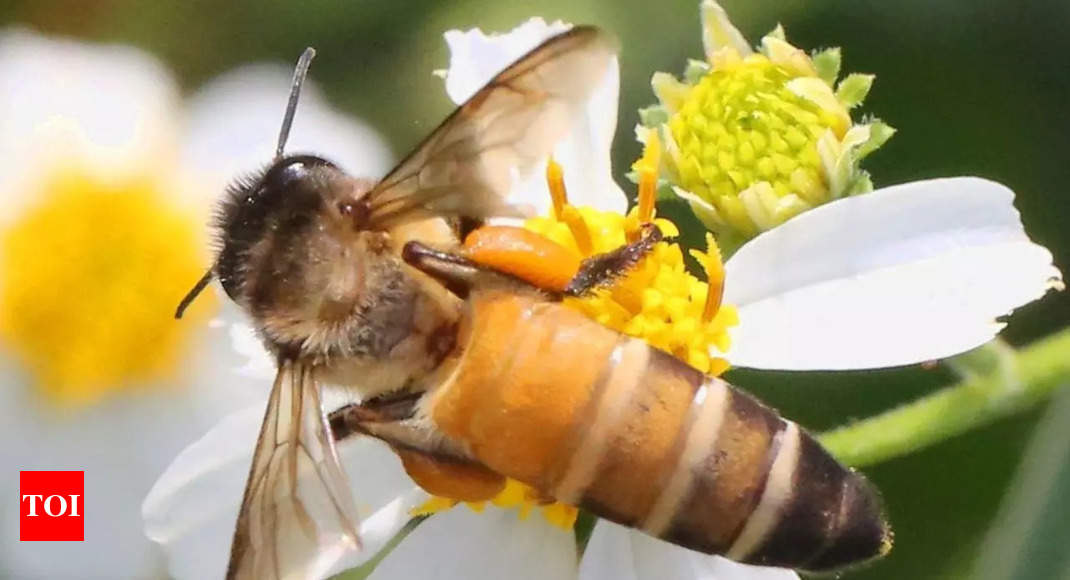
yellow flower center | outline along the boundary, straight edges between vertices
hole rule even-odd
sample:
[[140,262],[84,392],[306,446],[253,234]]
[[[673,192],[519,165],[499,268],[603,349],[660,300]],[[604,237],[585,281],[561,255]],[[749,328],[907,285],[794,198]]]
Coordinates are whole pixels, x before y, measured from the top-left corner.
[[[513,479],[507,479],[505,486],[501,492],[488,502],[463,502],[476,513],[481,513],[488,503],[503,509],[516,509],[518,518],[523,521],[528,518],[535,507],[539,508],[544,518],[550,523],[565,530],[572,530],[578,516],[578,508],[555,502],[549,502],[534,489]],[[462,502],[450,498],[431,496],[433,497],[410,512],[413,516],[430,515],[450,509]]]
[[[600,323],[628,335],[640,338],[708,374],[718,375],[728,368],[727,360],[711,355],[711,350],[726,352],[730,344],[728,329],[739,322],[734,306],[721,304],[723,269],[719,252],[712,236],[707,236],[707,252],[690,251],[706,271],[711,284],[698,280],[686,270],[681,247],[670,241],[659,242],[637,267],[608,288],[595,291],[592,296],[565,299],[565,304],[579,310]],[[568,204],[560,167],[551,161],[546,173],[554,204],[553,215],[527,220],[525,227],[545,236],[585,258],[614,250],[634,239],[641,225],[653,221],[667,239],[680,233],[672,221],[655,218],[654,199],[660,147],[656,139],[648,143],[643,156],[634,166],[640,177],[640,203],[627,216],[586,207],[577,208]],[[504,489],[489,503],[502,508],[516,508],[521,519],[527,518],[533,507],[539,506],[545,518],[553,524],[568,530],[573,529],[578,513],[575,507],[550,501],[532,488],[514,480],[508,480]],[[461,502],[449,498],[434,497],[413,511],[413,515],[426,515],[449,509]],[[466,503],[474,511],[483,511],[486,502]]]
[[[130,177],[112,184],[76,168],[54,172],[31,196],[40,203],[27,210],[0,238],[0,337],[34,375],[39,386],[53,401],[66,404],[88,404],[110,393],[147,380],[164,378],[174,371],[190,330],[197,325],[173,321],[173,310],[190,283],[204,271],[200,221],[171,207],[152,178]],[[190,315],[204,317],[211,312],[215,302],[210,298],[191,308]]]
[[[841,110],[827,110],[788,86],[799,75],[757,53],[734,62],[718,63],[684,97],[677,112],[669,119],[668,126],[678,147],[677,170],[681,186],[709,202],[738,230],[750,237],[771,224],[755,224],[739,194],[752,186],[764,182],[771,186],[766,194],[782,198],[794,193],[812,207],[827,200],[829,193],[817,146],[818,141],[829,129],[840,138],[847,129]],[[776,224],[795,214],[793,207],[785,207],[785,216],[769,216]],[[777,204],[759,200],[775,208]]]

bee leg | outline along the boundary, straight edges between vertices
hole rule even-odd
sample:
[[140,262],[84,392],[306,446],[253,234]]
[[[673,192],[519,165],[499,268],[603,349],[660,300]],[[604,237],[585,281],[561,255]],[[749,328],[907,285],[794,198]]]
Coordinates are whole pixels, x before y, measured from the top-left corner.
[[436,430],[427,419],[419,416],[417,409],[423,393],[405,393],[397,396],[380,397],[357,404],[346,405],[330,413],[328,419],[334,440],[341,441],[355,434],[367,435],[382,440],[396,448],[403,448],[418,452],[432,454],[440,458],[463,462],[471,462],[469,455],[459,446]]
[[477,262],[467,257],[438,250],[416,241],[410,241],[403,247],[402,257],[407,263],[439,281],[451,292],[463,299],[467,299],[472,288],[497,286],[502,287],[532,287],[529,282],[489,265]]
[[504,488],[505,478],[472,459],[456,445],[441,435],[425,421],[418,419],[415,413],[420,394],[407,393],[402,395],[372,399],[361,404],[351,404],[332,412],[329,419],[334,438],[339,441],[354,434],[365,434],[379,439],[390,445],[399,457],[406,472],[420,487],[431,494],[461,501],[484,501],[492,498]]
[[582,262],[579,270],[566,287],[564,293],[570,296],[582,296],[599,287],[609,286],[639,263],[663,237],[657,226],[652,223],[643,224],[640,239],[607,253],[594,255]]
[[490,500],[500,493],[507,483],[505,477],[476,462],[458,460],[395,446],[394,451],[398,455],[407,474],[424,490],[433,495],[458,501],[475,502]]
[[404,246],[402,256],[406,262],[443,283],[449,290],[464,300],[473,287],[494,285],[536,288],[552,297],[581,296],[598,287],[609,285],[636,265],[663,237],[656,224],[643,224],[640,239],[610,252],[589,257],[578,265],[559,264],[561,256],[550,247],[553,243],[541,238],[545,243],[539,244],[521,234],[530,234],[519,228],[483,228],[494,232],[479,237],[479,241],[467,250],[467,256],[440,251],[414,240]]
[[330,413],[328,418],[333,437],[336,441],[340,441],[354,434],[368,434],[367,424],[395,422],[411,418],[415,412],[415,406],[422,393],[405,393],[399,396],[379,397],[357,404],[350,404],[342,407]]

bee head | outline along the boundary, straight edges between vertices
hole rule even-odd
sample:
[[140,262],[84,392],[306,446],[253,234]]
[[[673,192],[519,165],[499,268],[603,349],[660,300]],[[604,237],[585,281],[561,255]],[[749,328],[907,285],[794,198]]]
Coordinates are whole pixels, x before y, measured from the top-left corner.
[[322,193],[332,188],[332,184],[345,177],[338,168],[327,160],[312,155],[291,155],[278,159],[262,172],[238,179],[229,187],[215,219],[218,255],[213,271],[230,298],[239,301],[250,267],[254,247],[268,237],[279,238],[291,236],[311,225],[321,210],[324,202]]
[[[240,179],[231,186],[216,220],[220,233],[220,255],[213,267],[209,269],[180,302],[175,313],[175,318],[181,318],[184,311],[215,276],[219,277],[228,296],[237,301],[240,282],[236,275],[244,251],[250,247],[250,236],[261,230],[272,207],[279,205],[278,199],[284,199],[286,190],[301,189],[302,183],[310,179],[311,172],[318,168],[328,168],[338,172],[332,164],[318,157],[304,155],[288,156],[283,155],[293,120],[302,85],[315,52],[310,46],[301,55],[295,68],[290,94],[278,139],[275,160],[268,169],[256,175]],[[239,236],[231,240],[231,232]]]

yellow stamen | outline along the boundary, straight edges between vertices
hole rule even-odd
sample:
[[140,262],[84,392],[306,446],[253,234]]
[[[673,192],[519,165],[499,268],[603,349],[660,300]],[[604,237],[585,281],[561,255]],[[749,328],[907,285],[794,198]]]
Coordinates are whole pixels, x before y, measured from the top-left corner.
[[580,252],[586,256],[592,254],[594,246],[590,231],[585,220],[577,209],[570,205],[566,205],[563,210],[560,220],[565,223],[571,232],[573,237]]
[[639,179],[638,192],[638,219],[640,224],[648,223],[654,218],[655,201],[661,151],[660,142],[656,131],[651,131],[645,144],[642,157],[634,163],[632,167],[638,174]]
[[561,165],[551,158],[548,162],[546,170],[546,178],[551,196],[554,210],[554,216],[561,220],[564,207],[568,204],[567,193],[563,176],[563,171]]
[[[528,519],[534,507],[539,507],[544,518],[552,524],[567,530],[571,530],[578,514],[577,508],[553,502],[552,499],[547,499],[532,488],[512,479],[508,479],[506,485],[500,493],[489,501],[473,502],[463,502],[468,508],[477,513],[482,513],[489,504],[502,509],[517,509],[517,518],[522,521]],[[419,506],[409,511],[412,516],[430,515],[451,509],[462,502],[449,498],[433,496]]]
[[702,317],[702,323],[708,323],[713,320],[720,308],[723,298],[725,273],[721,253],[711,233],[706,234],[707,249],[704,267],[707,278],[708,287]]
[[[730,346],[729,328],[739,323],[735,309],[728,304],[712,309],[710,320],[702,320],[710,286],[688,273],[681,247],[669,240],[658,243],[642,262],[611,286],[584,298],[567,298],[564,303],[579,310],[600,323],[623,333],[643,339],[655,347],[675,355],[701,371],[717,375],[728,367],[722,358],[713,355],[713,349],[724,353]],[[639,226],[638,207],[633,208],[627,216],[586,207],[575,208],[570,207],[583,219],[592,238],[593,251],[581,250],[566,222],[551,216],[529,219],[524,226],[566,247],[577,250],[583,258],[615,249],[626,243],[628,234]],[[710,261],[714,280],[724,282],[719,253],[708,259],[705,252],[691,252],[704,267]],[[671,221],[654,217],[654,221],[668,240],[680,233]],[[720,298],[721,288],[715,288],[712,295]]]
[[430,515],[447,510],[457,505],[458,501],[453,499],[437,496],[433,496],[420,505],[410,510],[410,515],[415,516]]
[[558,503],[554,503],[543,508],[542,513],[544,518],[552,524],[567,530],[572,530],[578,516],[578,508],[569,505]]
[[546,172],[546,177],[554,208],[554,216],[559,220],[565,223],[571,232],[580,251],[586,256],[593,251],[592,237],[585,221],[576,209],[568,203],[568,198],[561,165],[551,158],[548,162]]

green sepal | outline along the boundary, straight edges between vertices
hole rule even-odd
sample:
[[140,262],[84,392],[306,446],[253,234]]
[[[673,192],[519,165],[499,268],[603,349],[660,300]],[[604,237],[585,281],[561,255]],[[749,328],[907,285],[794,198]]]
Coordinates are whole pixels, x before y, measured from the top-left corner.
[[819,77],[829,85],[833,86],[840,72],[842,61],[842,55],[840,47],[830,47],[817,52],[812,55],[812,63]]
[[787,42],[785,29],[781,23],[778,23],[773,30],[772,30],[765,36],[773,37],[783,41]]
[[696,85],[710,70],[710,64],[703,60],[689,59],[684,70],[683,77],[685,82],[690,85]]
[[836,91],[837,98],[848,108],[853,108],[861,104],[866,97],[872,86],[875,76],[870,74],[865,74],[853,73],[846,76],[838,85]]
[[670,116],[668,112],[662,105],[658,104],[642,108],[638,111],[640,123],[643,127],[650,128],[655,128],[669,121]]
[[870,137],[866,142],[860,145],[855,153],[855,158],[856,162],[862,159],[883,145],[896,133],[896,129],[884,122],[878,119],[874,119],[869,123]]
[[846,189],[845,196],[851,196],[863,194],[873,191],[874,187],[869,172],[862,170],[858,170]]

